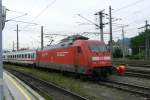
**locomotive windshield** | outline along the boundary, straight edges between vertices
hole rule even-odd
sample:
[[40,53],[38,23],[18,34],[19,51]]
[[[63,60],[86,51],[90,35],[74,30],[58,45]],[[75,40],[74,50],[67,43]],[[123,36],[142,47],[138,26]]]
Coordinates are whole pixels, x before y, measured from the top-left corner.
[[107,49],[105,45],[103,44],[92,44],[89,46],[91,51],[94,52],[107,52]]

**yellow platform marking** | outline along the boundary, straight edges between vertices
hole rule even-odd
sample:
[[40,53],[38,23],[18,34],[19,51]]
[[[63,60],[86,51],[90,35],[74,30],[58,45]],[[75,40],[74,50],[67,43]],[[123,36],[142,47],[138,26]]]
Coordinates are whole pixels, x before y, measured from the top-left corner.
[[26,100],[32,100],[30,98],[25,92],[17,83],[17,82],[14,81],[10,76],[6,75],[11,82],[18,88],[21,93],[25,96]]

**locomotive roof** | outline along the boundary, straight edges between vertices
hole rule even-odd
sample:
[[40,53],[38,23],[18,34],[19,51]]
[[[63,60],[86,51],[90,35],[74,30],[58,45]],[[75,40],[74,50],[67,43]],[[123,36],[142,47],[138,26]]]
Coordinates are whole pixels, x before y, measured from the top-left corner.
[[90,38],[86,37],[85,37],[81,35],[71,35],[73,36],[69,36],[66,38],[62,39],[60,43],[62,42],[66,42],[72,40],[73,41],[81,39],[80,40],[82,39],[83,40],[88,40]]
[[80,40],[87,40],[90,38],[86,37],[85,37],[81,35],[71,35],[73,36],[68,36],[68,37],[63,39],[57,44],[45,47],[44,50],[47,50],[59,48],[64,48],[69,46],[73,44],[75,42],[73,41]]

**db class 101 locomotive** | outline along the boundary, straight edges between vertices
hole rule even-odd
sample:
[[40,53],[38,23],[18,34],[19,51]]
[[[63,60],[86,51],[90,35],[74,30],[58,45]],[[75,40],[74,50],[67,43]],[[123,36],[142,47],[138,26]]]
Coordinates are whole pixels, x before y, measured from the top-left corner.
[[55,45],[45,47],[43,50],[39,49],[40,50],[26,50],[22,51],[8,52],[3,54],[3,61],[7,63],[21,64],[26,65],[32,65],[36,67],[48,68],[62,71],[67,72],[71,72],[88,76],[92,76],[97,77],[106,76],[112,73],[112,71],[114,68],[112,65],[112,61],[111,56],[112,54],[108,51],[106,46],[104,42],[102,41],[94,40],[90,40],[86,37],[79,35],[73,35],[61,40],[61,42]]

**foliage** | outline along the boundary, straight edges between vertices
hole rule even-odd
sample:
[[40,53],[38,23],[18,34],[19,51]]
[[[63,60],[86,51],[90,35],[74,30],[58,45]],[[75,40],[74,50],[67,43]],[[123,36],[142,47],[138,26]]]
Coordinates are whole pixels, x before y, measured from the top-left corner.
[[150,30],[148,30],[140,33],[139,34],[139,35],[135,37],[131,38],[131,43],[130,47],[132,48],[133,54],[134,55],[138,55],[139,51],[139,49],[143,52],[145,49],[145,37],[148,36],[150,42]]
[[117,47],[115,49],[114,47],[113,57],[115,58],[119,58],[123,57],[123,53],[121,49],[122,48]]

